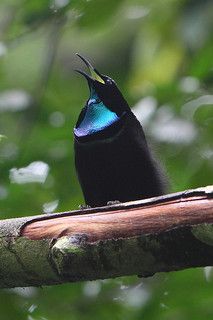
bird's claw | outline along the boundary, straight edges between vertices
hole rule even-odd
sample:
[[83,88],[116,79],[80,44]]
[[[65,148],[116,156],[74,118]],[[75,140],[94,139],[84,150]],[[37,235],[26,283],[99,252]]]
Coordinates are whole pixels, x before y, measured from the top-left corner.
[[78,206],[80,210],[83,210],[91,208],[92,207],[86,204],[81,204]]
[[107,202],[107,206],[111,206],[114,205],[122,203],[118,200],[112,200],[114,201],[109,201]]

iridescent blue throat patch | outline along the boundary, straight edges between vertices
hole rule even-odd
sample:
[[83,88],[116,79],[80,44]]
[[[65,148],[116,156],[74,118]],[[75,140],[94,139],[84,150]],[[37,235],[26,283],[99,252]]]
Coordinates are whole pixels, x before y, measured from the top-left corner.
[[109,126],[115,122],[119,120],[119,118],[116,113],[113,112],[107,108],[94,92],[91,92],[91,96],[87,103],[86,112],[84,117],[80,124],[79,124],[77,128],[74,128],[74,133],[78,136],[83,136],[90,135],[99,131],[100,131]]

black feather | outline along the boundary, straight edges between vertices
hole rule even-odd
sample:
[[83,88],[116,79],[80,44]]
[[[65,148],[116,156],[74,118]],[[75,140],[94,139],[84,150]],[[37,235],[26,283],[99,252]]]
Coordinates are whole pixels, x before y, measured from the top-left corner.
[[[75,149],[75,163],[77,172],[84,196],[86,204],[92,206],[102,206],[107,204],[107,202],[117,200],[122,202],[146,198],[160,195],[164,193],[165,189],[164,177],[158,163],[154,160],[147,144],[145,136],[141,125],[132,112],[113,80],[106,76],[100,76],[105,80],[105,85],[95,80],[88,81],[100,98],[108,108],[119,115],[119,120],[104,129],[91,134],[79,137],[75,135],[74,147]],[[85,107],[78,120],[76,126],[77,128],[85,113]],[[106,84],[108,78],[110,83]]]

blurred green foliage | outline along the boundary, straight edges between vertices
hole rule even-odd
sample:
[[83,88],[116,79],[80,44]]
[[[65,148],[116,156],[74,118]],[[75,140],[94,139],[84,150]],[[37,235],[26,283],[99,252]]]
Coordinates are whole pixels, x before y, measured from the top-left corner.
[[[166,167],[170,181],[171,191],[175,191],[212,184],[213,172],[212,164],[213,116],[213,65],[212,61],[213,45],[213,2],[209,0],[116,0],[36,0],[1,0],[0,5],[0,135],[4,135],[7,139],[0,138],[0,218],[6,218],[37,214],[47,209],[60,211],[73,209],[84,203],[74,168],[72,131],[78,115],[88,95],[88,90],[84,80],[73,73],[74,68],[81,66],[74,53],[79,52],[90,58],[98,70],[114,78],[145,128],[146,133],[156,152]],[[24,289],[4,290],[0,292],[0,317],[5,320],[70,319],[159,319],[188,320],[213,319],[213,276],[209,268],[157,275],[149,279],[139,279],[132,277],[111,280],[62,285],[40,289]],[[24,175],[22,171],[10,170],[16,168],[25,168],[34,161],[41,161],[47,164],[49,169],[46,180],[42,183],[31,182],[21,184],[13,174]]]

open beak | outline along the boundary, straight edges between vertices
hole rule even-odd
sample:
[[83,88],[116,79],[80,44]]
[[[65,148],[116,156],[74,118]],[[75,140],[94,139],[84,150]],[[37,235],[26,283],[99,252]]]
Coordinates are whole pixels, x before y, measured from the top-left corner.
[[105,84],[105,82],[102,75],[97,71],[87,59],[80,55],[81,54],[76,53],[77,56],[85,63],[88,68],[90,72],[90,75],[89,75],[83,71],[79,70],[74,70],[77,72],[83,75],[89,82],[98,81],[100,83]]

